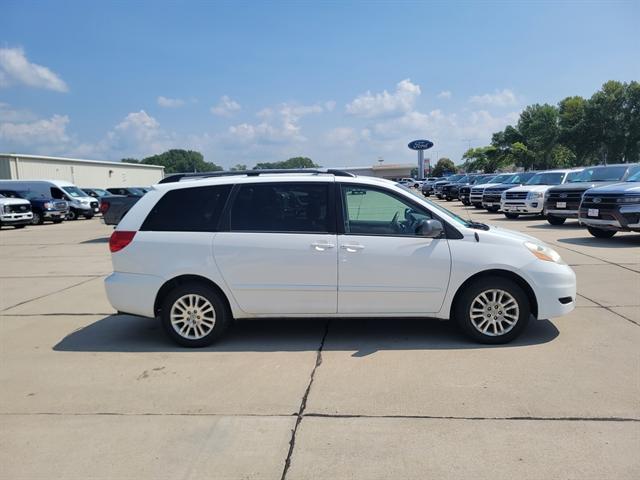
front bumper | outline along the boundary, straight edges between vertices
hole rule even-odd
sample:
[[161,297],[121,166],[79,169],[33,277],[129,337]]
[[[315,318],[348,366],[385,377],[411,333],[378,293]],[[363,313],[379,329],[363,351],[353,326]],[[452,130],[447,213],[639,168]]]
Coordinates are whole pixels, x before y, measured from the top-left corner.
[[[581,208],[579,212],[579,222],[587,226],[592,226],[605,229],[621,231],[640,231],[640,205],[622,205],[611,208],[601,208],[597,209],[589,208]],[[589,211],[597,210],[597,216],[588,216]]]
[[544,211],[545,215],[549,215],[557,217],[566,218],[578,218],[578,210],[570,209],[545,209]]
[[44,219],[64,219],[68,213],[68,210],[63,211],[57,210],[46,210],[42,212],[42,215]]
[[117,311],[130,313],[136,315],[153,318],[155,316],[154,307],[157,294],[164,283],[163,278],[152,275],[118,272],[114,272],[105,279],[105,288],[109,302]]
[[500,203],[501,209],[504,212],[509,213],[532,214],[538,214],[542,213],[543,209],[543,201],[540,199],[525,199],[521,200],[506,200]]
[[33,217],[33,212],[26,212],[24,213],[4,213],[0,215],[0,220],[3,225],[22,225],[31,224]]
[[546,319],[561,316],[570,313],[576,307],[576,276],[573,270],[568,265],[564,265],[539,261],[537,268],[528,271],[532,281],[530,283],[534,291],[538,305],[538,319]]

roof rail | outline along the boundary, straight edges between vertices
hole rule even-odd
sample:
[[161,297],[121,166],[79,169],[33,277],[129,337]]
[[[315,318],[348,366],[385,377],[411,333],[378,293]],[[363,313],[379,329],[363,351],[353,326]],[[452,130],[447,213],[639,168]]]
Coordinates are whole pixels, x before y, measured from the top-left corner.
[[318,169],[304,168],[302,169],[263,169],[255,170],[233,171],[225,171],[203,172],[172,174],[162,179],[159,183],[172,183],[181,181],[183,179],[189,179],[196,180],[215,177],[232,176],[239,176],[243,175],[250,176],[257,176],[265,174],[286,174],[299,173],[322,174],[326,174],[345,177],[356,177],[352,173],[341,170],[333,169]]

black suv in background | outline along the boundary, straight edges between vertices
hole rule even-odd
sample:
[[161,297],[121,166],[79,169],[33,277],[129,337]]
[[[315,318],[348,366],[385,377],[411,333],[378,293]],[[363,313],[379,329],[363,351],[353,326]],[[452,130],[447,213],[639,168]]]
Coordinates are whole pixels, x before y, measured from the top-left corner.
[[31,204],[33,216],[31,224],[40,225],[47,221],[51,221],[54,223],[61,223],[66,217],[69,211],[69,207],[67,202],[63,200],[58,200],[46,197],[41,194],[32,191],[24,190],[1,189],[0,192],[4,197],[11,198],[18,198],[28,200]]
[[501,196],[504,191],[523,185],[537,173],[537,171],[530,171],[526,172],[515,173],[512,177],[508,178],[505,182],[495,186],[485,188],[482,197],[482,206],[491,212],[496,212],[500,209],[501,201]]
[[135,187],[121,187],[117,188],[108,188],[106,189],[110,194],[115,195],[131,196],[140,197],[144,196],[147,192],[147,190],[143,188]]
[[640,164],[614,164],[616,165],[596,166],[586,168],[574,179],[567,183],[551,188],[546,192],[544,206],[544,213],[549,223],[553,225],[561,225],[569,218],[578,218],[579,209],[584,192],[591,188],[608,185],[623,181],[640,170]]
[[629,231],[640,232],[640,170],[628,177],[625,182],[589,189],[584,193],[579,211],[579,222],[586,226],[591,235],[598,238],[609,238],[619,231]]
[[465,177],[465,174],[456,174],[434,183],[434,193],[437,198],[440,199],[444,198],[442,189],[444,185],[455,182],[464,177]]
[[463,185],[459,186],[458,191],[458,198],[464,205],[468,206],[471,204],[469,199],[472,186],[475,185],[490,182],[491,179],[495,177],[495,174],[480,174],[474,176],[469,182]]

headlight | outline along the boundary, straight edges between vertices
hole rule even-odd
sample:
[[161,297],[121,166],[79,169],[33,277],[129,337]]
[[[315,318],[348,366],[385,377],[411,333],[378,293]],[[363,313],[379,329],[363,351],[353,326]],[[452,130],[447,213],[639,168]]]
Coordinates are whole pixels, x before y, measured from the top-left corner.
[[619,203],[640,203],[640,196],[631,196],[629,197],[622,197],[617,199],[616,202]]
[[49,202],[45,202],[44,204],[44,208],[47,209],[48,209],[52,208],[52,204]]
[[538,244],[530,242],[525,242],[524,245],[531,253],[539,259],[544,261],[548,261],[556,263],[564,263],[560,255],[554,250],[548,247]]
[[530,199],[536,199],[545,197],[543,192],[538,192],[532,191],[527,194],[527,198]]

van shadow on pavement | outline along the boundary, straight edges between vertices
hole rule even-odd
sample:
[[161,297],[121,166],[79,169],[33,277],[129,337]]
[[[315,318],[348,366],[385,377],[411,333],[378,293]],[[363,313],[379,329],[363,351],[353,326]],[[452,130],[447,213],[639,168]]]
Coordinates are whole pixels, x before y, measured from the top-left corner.
[[95,244],[108,243],[109,241],[109,237],[98,237],[100,238],[97,238],[86,240],[79,243],[83,244]]
[[[165,335],[158,320],[122,315],[111,315],[69,334],[53,347],[54,351],[79,352],[178,352],[195,354],[199,352],[255,352],[316,351],[327,325],[327,319],[266,319],[237,321],[218,342],[209,347],[201,349],[185,349],[173,344]],[[354,351],[352,356],[359,357],[386,350],[452,350],[463,349],[508,348],[542,344],[552,341],[559,335],[557,328],[548,320],[532,320],[523,334],[514,342],[504,345],[482,345],[469,340],[460,333],[453,322],[424,319],[333,319],[329,320],[328,334],[324,346],[324,351]]]

